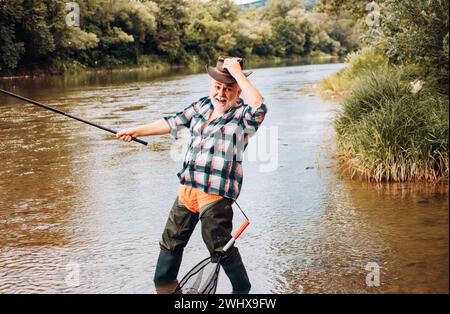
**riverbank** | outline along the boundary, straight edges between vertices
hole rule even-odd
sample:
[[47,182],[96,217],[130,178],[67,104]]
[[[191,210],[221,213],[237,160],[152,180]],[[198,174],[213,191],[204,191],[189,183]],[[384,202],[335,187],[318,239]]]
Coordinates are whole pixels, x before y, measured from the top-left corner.
[[[43,68],[35,66],[31,69],[20,69],[12,73],[0,73],[0,80],[25,79],[70,75],[85,73],[99,74],[106,73],[134,72],[145,71],[150,72],[156,76],[168,74],[172,72],[179,71],[187,73],[198,73],[203,71],[206,63],[194,57],[190,64],[182,64],[178,65],[169,63],[161,60],[154,56],[140,56],[138,65],[132,66],[102,67],[96,68],[88,67],[76,61],[59,61],[50,66]],[[253,56],[245,60],[245,68],[259,68],[273,66],[283,66],[305,64],[318,64],[338,62],[342,57],[326,54],[321,52],[317,52],[305,57],[299,56],[295,56],[283,58],[277,57],[267,57]]]
[[359,177],[366,180],[379,182],[384,181],[402,182],[409,181],[435,181],[448,180],[449,174],[448,142],[449,130],[449,97],[438,89],[431,78],[423,79],[415,66],[401,66],[389,64],[388,59],[371,48],[367,48],[348,57],[348,67],[322,81],[320,87],[322,97],[326,99],[332,98],[340,103],[341,109],[335,118],[333,123],[336,131],[338,156],[342,170],[352,177]]
[[51,65],[43,67],[41,66],[30,66],[26,68],[21,68],[13,72],[8,72],[0,73],[0,80],[5,80],[23,78],[37,78],[57,76],[72,75],[84,73],[99,73],[117,72],[140,71],[150,71],[156,74],[165,74],[177,69],[184,68],[187,66],[179,65],[172,65],[166,62],[152,58],[142,58],[138,65],[132,66],[129,65],[119,66],[98,67],[98,68],[89,67],[73,60],[69,61],[56,61]]

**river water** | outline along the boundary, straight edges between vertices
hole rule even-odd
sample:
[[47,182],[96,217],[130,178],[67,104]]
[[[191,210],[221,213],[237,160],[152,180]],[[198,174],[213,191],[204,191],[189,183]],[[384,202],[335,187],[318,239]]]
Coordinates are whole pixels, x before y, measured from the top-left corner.
[[[344,66],[339,63],[255,69],[251,79],[264,96],[269,110],[262,128],[250,143],[244,164],[244,183],[239,202],[252,222],[237,243],[251,280],[253,293],[342,293],[449,292],[448,184],[373,184],[350,180],[339,172],[335,161],[333,131],[330,122],[339,105],[324,102],[310,90],[312,86]],[[181,168],[182,140],[174,141],[169,135],[147,138],[149,146],[116,141],[110,134],[17,100],[0,96],[0,293],[155,293],[152,280],[159,249],[158,242],[178,187],[176,172]],[[76,116],[116,129],[147,123],[183,108],[198,98],[208,94],[209,80],[206,74],[177,74],[155,77],[142,72],[123,72],[112,74],[83,75],[63,78],[0,81],[0,87],[39,101]],[[186,248],[180,276],[208,254],[198,226]],[[231,289],[227,277],[222,272],[217,292],[228,293]],[[242,221],[241,213],[235,210],[235,229]]]

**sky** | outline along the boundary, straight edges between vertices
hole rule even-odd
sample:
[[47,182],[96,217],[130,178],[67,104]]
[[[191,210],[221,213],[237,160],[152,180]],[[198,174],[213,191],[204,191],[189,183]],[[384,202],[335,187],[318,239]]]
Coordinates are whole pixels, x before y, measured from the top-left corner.
[[232,0],[237,4],[242,4],[252,2],[256,1],[254,0]]
[[[232,0],[237,4],[242,4],[252,2],[257,0]],[[309,3],[314,1],[305,1],[305,3]]]

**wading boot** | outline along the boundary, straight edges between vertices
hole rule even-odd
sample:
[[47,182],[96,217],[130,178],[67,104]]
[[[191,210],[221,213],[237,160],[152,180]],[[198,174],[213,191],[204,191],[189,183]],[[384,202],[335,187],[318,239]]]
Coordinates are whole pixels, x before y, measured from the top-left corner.
[[155,272],[154,279],[155,289],[158,294],[171,293],[174,291],[178,283],[177,278],[178,273],[180,266],[182,258],[182,252],[172,252],[162,249],[161,248]]
[[227,252],[227,253],[221,263],[222,266],[232,285],[233,290],[232,293],[235,294],[248,294],[251,288],[251,285],[245,268],[238,250],[236,247],[232,247],[231,252]]

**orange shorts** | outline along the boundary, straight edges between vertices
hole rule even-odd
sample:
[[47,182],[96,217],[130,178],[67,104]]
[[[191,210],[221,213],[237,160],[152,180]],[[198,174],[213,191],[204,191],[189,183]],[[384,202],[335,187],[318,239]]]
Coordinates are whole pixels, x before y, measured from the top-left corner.
[[214,201],[222,199],[223,197],[219,195],[212,194],[206,193],[198,189],[185,185],[180,185],[179,189],[178,194],[179,199],[184,206],[190,211],[194,213],[199,213],[201,208],[210,203]]

